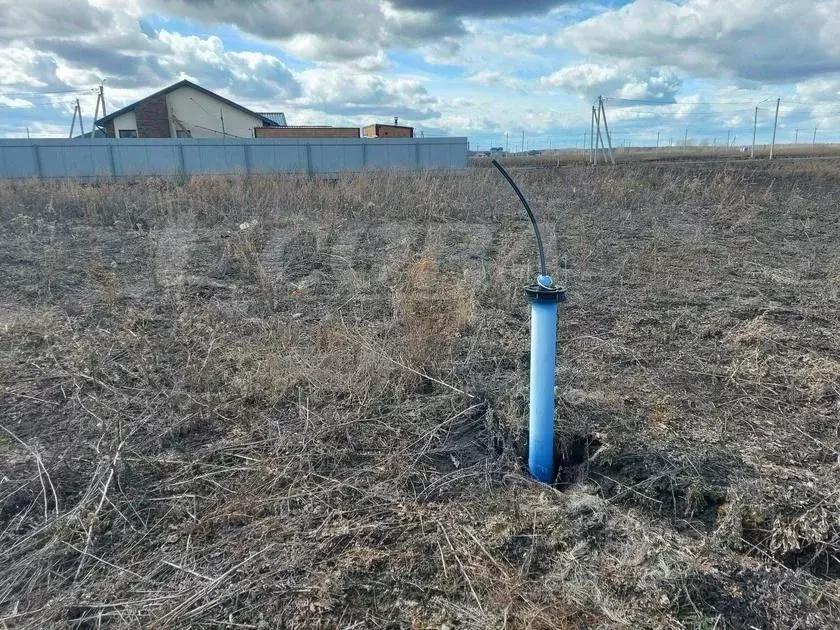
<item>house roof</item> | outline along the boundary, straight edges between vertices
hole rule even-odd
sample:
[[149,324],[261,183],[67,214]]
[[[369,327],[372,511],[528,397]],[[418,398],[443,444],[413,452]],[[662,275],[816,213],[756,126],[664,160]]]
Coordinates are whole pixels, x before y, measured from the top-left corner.
[[268,118],[272,120],[282,127],[288,126],[286,118],[284,112],[263,112],[259,114]]
[[261,120],[265,126],[275,127],[280,126],[278,123],[265,115],[257,113],[246,108],[190,81],[185,79],[167,87],[121,109],[114,112],[95,121],[95,125],[100,127],[120,116],[135,109],[139,105],[147,101],[160,96],[165,95],[182,87],[189,87],[205,94],[219,101],[244,113],[252,116]]
[[106,132],[101,129],[95,129],[95,130],[83,133],[83,134],[75,136],[73,139],[79,139],[102,138],[108,138]]

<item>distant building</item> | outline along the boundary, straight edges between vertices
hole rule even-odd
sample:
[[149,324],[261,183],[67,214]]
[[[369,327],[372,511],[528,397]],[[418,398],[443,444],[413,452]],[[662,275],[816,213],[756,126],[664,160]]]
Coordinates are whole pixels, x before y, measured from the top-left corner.
[[413,127],[384,124],[373,124],[364,127],[362,133],[363,137],[376,138],[390,137],[409,138],[414,138],[414,131]]
[[260,138],[360,138],[360,133],[359,128],[355,127],[304,126],[288,126],[284,127],[267,127],[255,128],[255,137]]
[[121,138],[198,138],[229,137],[248,138],[255,137],[255,129],[283,127],[286,118],[283,113],[259,114],[187,80],[183,80],[149,96],[97,120],[95,124],[110,137]]

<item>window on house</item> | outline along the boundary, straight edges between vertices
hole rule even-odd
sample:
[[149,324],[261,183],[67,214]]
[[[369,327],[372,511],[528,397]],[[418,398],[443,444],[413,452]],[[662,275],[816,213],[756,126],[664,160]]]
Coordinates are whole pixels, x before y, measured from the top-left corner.
[[192,138],[190,130],[176,130],[176,137],[179,138]]
[[119,138],[137,138],[137,131],[134,129],[119,129]]

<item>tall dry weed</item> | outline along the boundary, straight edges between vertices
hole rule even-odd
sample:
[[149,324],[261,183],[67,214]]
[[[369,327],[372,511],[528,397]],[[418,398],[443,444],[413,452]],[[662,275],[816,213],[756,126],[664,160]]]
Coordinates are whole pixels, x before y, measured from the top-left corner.
[[475,288],[469,285],[455,273],[445,270],[430,252],[424,252],[415,260],[407,264],[402,284],[394,290],[394,309],[402,334],[401,353],[417,369],[440,371],[442,366],[451,364],[452,349],[457,340],[469,325],[476,310]]

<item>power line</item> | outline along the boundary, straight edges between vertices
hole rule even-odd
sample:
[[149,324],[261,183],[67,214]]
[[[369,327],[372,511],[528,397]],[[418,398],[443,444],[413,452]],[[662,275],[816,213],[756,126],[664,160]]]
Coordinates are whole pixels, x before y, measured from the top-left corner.
[[35,96],[48,95],[71,94],[81,94],[90,92],[94,92],[97,88],[72,88],[74,89],[46,91],[22,91],[0,92],[0,97],[14,97]]

